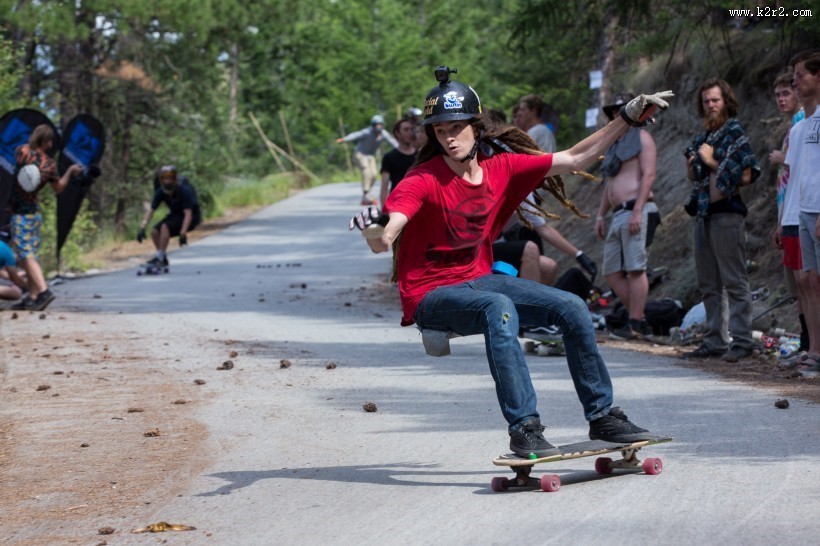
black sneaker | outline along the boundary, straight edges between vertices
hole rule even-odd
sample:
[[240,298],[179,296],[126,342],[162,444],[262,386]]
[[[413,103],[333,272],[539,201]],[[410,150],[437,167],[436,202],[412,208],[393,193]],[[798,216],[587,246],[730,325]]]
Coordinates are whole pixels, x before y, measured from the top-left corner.
[[736,362],[741,359],[745,358],[751,355],[753,351],[748,348],[732,347],[720,358],[724,361],[729,362]]
[[14,304],[9,308],[12,310],[33,310],[34,301],[27,295],[19,301]]
[[652,327],[648,323],[645,318],[641,319],[638,332],[641,337],[646,340],[652,340],[654,336],[654,332]]
[[514,430],[510,434],[510,449],[519,456],[527,458],[533,453],[537,457],[546,457],[560,454],[560,450],[548,442],[544,437],[542,433],[545,427],[541,426],[539,418],[531,418],[522,423]]
[[639,335],[631,328],[629,324],[627,324],[610,332],[609,337],[615,339],[627,341],[637,339]]
[[704,359],[716,356],[721,356],[727,351],[723,350],[710,349],[705,345],[703,344],[694,350],[689,352],[683,353],[682,357],[685,359]]
[[43,292],[42,291],[34,301],[31,309],[37,311],[41,311],[46,309],[51,302],[55,299],[55,295],[48,289]]
[[150,266],[154,266],[158,267],[163,265],[163,260],[161,260],[158,256],[154,256],[154,257],[150,259],[145,262],[145,265]]
[[608,415],[590,422],[589,438],[592,440],[600,440],[618,443],[623,443],[634,442],[644,440],[650,440],[655,437],[646,430],[631,423],[619,407],[613,407]]

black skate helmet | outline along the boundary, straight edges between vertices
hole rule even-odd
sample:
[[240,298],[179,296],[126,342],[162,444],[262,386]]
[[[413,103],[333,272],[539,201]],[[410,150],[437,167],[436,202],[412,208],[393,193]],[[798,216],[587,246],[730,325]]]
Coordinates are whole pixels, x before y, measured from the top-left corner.
[[449,75],[453,73],[457,73],[457,69],[451,69],[446,66],[438,66],[435,71],[436,78],[440,83],[429,92],[424,103],[424,114],[423,125],[429,125],[434,123],[461,120],[471,119],[481,113],[480,99],[474,90],[468,85],[450,80]]

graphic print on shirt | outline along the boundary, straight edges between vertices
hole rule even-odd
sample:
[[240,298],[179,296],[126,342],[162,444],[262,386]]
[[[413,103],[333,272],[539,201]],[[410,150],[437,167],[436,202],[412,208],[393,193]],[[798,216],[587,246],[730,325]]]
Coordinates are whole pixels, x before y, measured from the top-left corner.
[[480,245],[484,239],[489,215],[495,202],[488,197],[483,195],[470,197],[462,201],[452,210],[445,211],[447,218],[445,227],[446,247],[431,245],[426,252],[427,261],[453,266],[469,264],[476,258]]
[[810,124],[806,130],[805,144],[816,144],[820,143],[820,121],[817,117],[813,117],[808,121]]

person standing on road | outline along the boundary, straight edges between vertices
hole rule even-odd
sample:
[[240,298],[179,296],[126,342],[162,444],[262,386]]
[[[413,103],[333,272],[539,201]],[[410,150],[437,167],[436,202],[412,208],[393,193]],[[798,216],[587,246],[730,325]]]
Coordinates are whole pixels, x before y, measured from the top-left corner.
[[[619,442],[653,438],[649,432],[633,424],[619,408],[613,407],[613,388],[607,368],[597,348],[594,329],[585,303],[578,296],[516,277],[491,273],[492,257],[491,246],[507,220],[526,196],[537,187],[547,187],[566,206],[575,207],[562,197],[563,183],[551,177],[582,168],[592,162],[632,125],[643,125],[655,107],[665,108],[672,92],[642,95],[624,107],[619,118],[566,151],[548,155],[533,147],[531,139],[514,127],[501,126],[481,110],[479,97],[470,86],[450,80],[448,66],[436,69],[438,84],[425,98],[424,123],[429,143],[422,149],[416,166],[388,198],[383,217],[376,207],[367,207],[351,220],[349,229],[365,229],[372,252],[385,252],[398,241],[397,272],[403,312],[402,325],[418,324],[421,328],[450,331],[463,335],[484,334],[487,357],[501,410],[507,422],[511,449],[520,456],[549,456],[559,451],[545,439],[529,371],[518,338],[519,326],[558,325],[562,331],[571,375],[589,425],[589,438]],[[385,225],[380,235],[372,224]]]
[[[795,360],[809,350],[809,337],[807,324],[804,313],[804,295],[800,289],[798,283],[802,268],[802,263],[799,234],[799,189],[797,183],[790,185],[790,169],[785,163],[786,154],[789,148],[789,140],[790,130],[786,130],[781,149],[770,151],[769,159],[772,166],[778,168],[776,183],[778,223],[772,237],[774,246],[782,251],[783,255],[782,261],[785,284],[788,295],[796,299],[799,321],[801,326],[800,345],[794,356]],[[793,72],[788,72],[777,77],[773,84],[778,109],[790,122],[790,128],[794,125],[792,121],[801,106],[796,91],[792,88]]]
[[[632,127],[607,151],[601,166],[601,172],[605,185],[595,224],[596,236],[605,240],[603,273],[609,285],[629,312],[628,323],[610,334],[618,340],[652,339],[652,328],[645,319],[644,312],[649,290],[647,274],[647,250],[660,217],[657,206],[653,202],[652,186],[655,180],[657,151],[654,140],[647,130]],[[602,108],[607,117],[612,121],[620,108],[634,98],[633,94],[626,92],[617,94],[613,103]],[[605,216],[610,209],[613,213],[609,232],[605,232]]]
[[11,214],[11,234],[12,242],[19,264],[26,273],[28,288],[28,294],[11,307],[15,310],[44,310],[55,298],[47,284],[38,260],[41,237],[42,216],[38,198],[38,194],[46,185],[50,185],[55,194],[60,194],[68,185],[71,177],[82,173],[83,167],[73,163],[60,178],[55,160],[48,155],[53,145],[55,137],[53,129],[46,124],[37,126],[31,134],[28,142],[16,150],[16,166],[21,176],[25,170],[34,181],[39,180],[32,191],[28,191],[17,181],[13,184],[8,204]]
[[368,196],[378,176],[378,169],[375,155],[383,142],[387,142],[394,148],[398,148],[399,144],[384,128],[384,117],[376,113],[371,119],[370,126],[337,139],[337,143],[349,142],[353,141],[357,142],[354,152],[354,157],[361,171],[363,196],[362,205],[372,204],[373,200]]
[[395,123],[392,132],[399,145],[394,149],[384,155],[382,159],[381,172],[380,202],[383,207],[389,193],[398,185],[415,161],[417,149],[415,145],[416,140],[415,136],[416,132],[415,122],[410,118],[405,117]]
[[[694,228],[694,255],[697,280],[706,311],[706,332],[701,345],[697,349],[683,354],[684,358],[700,359],[722,355],[723,361],[734,362],[751,355],[753,342],[751,332],[752,300],[746,267],[746,247],[745,218],[747,211],[738,189],[753,182],[760,174],[760,168],[744,130],[736,118],[739,108],[739,104],[730,85],[722,79],[714,78],[702,83],[697,92],[697,110],[703,120],[705,131],[697,135],[685,152],[688,177],[693,182],[693,190],[685,206],[688,213],[695,217]],[[723,295],[724,289],[728,295],[728,322],[725,313]],[[729,331],[732,337],[730,347]]]
[[151,229],[151,238],[156,250],[156,255],[145,263],[150,266],[168,267],[167,250],[171,237],[178,236],[180,247],[187,245],[187,234],[198,226],[201,221],[201,212],[196,193],[193,187],[184,176],[178,175],[176,167],[172,165],[166,165],[161,168],[158,176],[159,184],[155,191],[150,207],[146,212],[140,226],[136,240],[141,243],[146,237],[145,230],[154,213],[161,203],[165,203],[169,209],[168,214]]
[[801,249],[802,272],[799,278],[800,287],[805,295],[806,320],[809,331],[810,346],[806,356],[799,363],[799,370],[811,373],[820,373],[820,309],[820,109],[816,106],[820,100],[820,53],[807,51],[793,57],[790,63],[794,68],[794,87],[803,103],[806,117],[792,128],[789,137],[789,149],[784,162],[790,167],[790,186],[795,183],[799,192],[799,234]]

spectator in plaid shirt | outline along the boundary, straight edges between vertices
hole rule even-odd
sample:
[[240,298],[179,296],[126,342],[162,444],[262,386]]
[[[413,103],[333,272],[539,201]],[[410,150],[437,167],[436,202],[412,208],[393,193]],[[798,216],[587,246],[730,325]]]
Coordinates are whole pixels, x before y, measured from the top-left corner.
[[[697,135],[690,146],[685,151],[688,176],[694,186],[685,208],[694,218],[694,254],[698,287],[702,295],[706,311],[706,332],[701,347],[684,354],[684,358],[705,358],[722,355],[723,361],[734,362],[751,354],[753,342],[751,331],[752,301],[746,268],[745,227],[746,209],[738,189],[752,182],[760,175],[760,168],[743,129],[735,117],[738,112],[739,104],[730,85],[720,78],[705,80],[696,94],[698,112],[704,123],[705,131]],[[725,307],[724,290],[728,296],[728,321]],[[729,343],[729,330],[732,336],[731,347]]]

